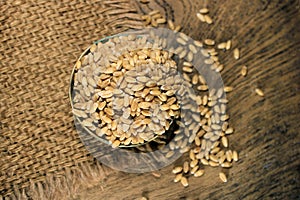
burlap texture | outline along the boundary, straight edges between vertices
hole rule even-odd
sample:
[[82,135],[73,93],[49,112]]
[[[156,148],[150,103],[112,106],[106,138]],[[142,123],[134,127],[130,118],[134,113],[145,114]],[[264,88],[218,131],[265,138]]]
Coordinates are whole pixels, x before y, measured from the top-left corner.
[[73,193],[77,186],[75,177],[83,179],[90,177],[106,176],[101,167],[89,154],[81,142],[74,126],[72,113],[68,95],[69,81],[72,68],[78,55],[94,41],[109,35],[121,32],[129,28],[141,28],[140,18],[135,9],[134,3],[129,0],[92,0],[80,1],[64,0],[58,1],[38,0],[34,1],[28,0],[1,0],[0,5],[0,105],[0,197],[21,198],[37,198],[54,199],[57,192],[52,187],[71,187],[64,190]]

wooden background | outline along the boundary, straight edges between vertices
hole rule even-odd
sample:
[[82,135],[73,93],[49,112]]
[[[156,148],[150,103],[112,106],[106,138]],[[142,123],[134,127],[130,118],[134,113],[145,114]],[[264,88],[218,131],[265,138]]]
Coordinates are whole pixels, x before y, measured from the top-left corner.
[[[230,101],[228,111],[231,117],[230,122],[235,129],[235,134],[229,137],[230,145],[240,152],[240,161],[229,170],[228,177],[228,183],[222,183],[218,178],[219,168],[206,168],[205,175],[200,178],[189,178],[189,187],[185,188],[180,184],[173,182],[174,176],[171,172],[172,166],[162,169],[160,178],[156,178],[150,174],[128,174],[120,172],[114,172],[98,185],[80,194],[76,199],[103,200],[114,199],[134,199],[144,196],[150,199],[285,199],[300,199],[300,137],[299,133],[300,105],[300,51],[300,17],[299,13],[300,5],[299,1],[281,1],[259,0],[251,1],[229,0],[216,1],[172,0],[156,0],[147,5],[136,3],[140,13],[147,13],[154,9],[159,9],[168,19],[172,19],[183,27],[182,31],[197,40],[212,38],[221,43],[229,39],[233,39],[233,48],[238,47],[241,51],[241,59],[237,61],[233,59],[232,54],[222,54],[221,57],[226,69],[222,73],[224,84],[233,86],[235,90],[227,96]],[[214,23],[209,25],[200,22],[196,17],[196,12],[204,6],[208,7]],[[242,64],[247,65],[249,69],[247,77],[243,78],[238,75]],[[253,90],[259,86],[265,93],[265,98],[258,97]]]

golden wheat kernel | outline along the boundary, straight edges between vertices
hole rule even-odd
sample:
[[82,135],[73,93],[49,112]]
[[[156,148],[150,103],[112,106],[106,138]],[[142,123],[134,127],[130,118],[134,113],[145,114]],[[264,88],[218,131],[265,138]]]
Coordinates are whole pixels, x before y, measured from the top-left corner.
[[180,31],[179,36],[186,41],[190,40],[189,39],[189,38],[185,33],[181,32]]
[[192,174],[196,174],[194,173],[199,169],[199,165],[195,166],[195,167],[191,169],[190,173]]
[[174,179],[174,182],[179,182],[183,176],[182,174],[177,174]]
[[232,160],[232,151],[231,150],[227,150],[229,151],[225,151],[227,152],[225,153],[227,161],[231,162]]
[[224,68],[224,64],[223,66],[222,64],[218,66],[215,70],[217,72],[221,72]]
[[204,15],[205,21],[207,24],[212,24],[213,22],[210,16],[208,15]]
[[199,146],[201,145],[201,141],[199,137],[197,136],[196,136],[194,141],[195,141],[196,146],[200,147]]
[[[219,66],[218,63],[214,62],[216,63],[213,63],[210,67],[211,70],[216,70],[218,67]],[[212,60],[212,59],[211,58],[211,60]]]
[[212,107],[216,105],[217,103],[217,101],[215,100],[211,100],[213,101],[209,101],[207,105],[210,107]]
[[235,48],[233,51],[233,55],[236,60],[238,60],[240,57],[240,53],[238,48]]
[[[226,156],[224,153],[222,156],[220,152],[224,152],[222,151],[218,152],[220,153],[219,160],[219,164],[225,163],[223,162],[226,160]],[[217,153],[217,155],[218,155],[218,154]]]
[[206,85],[199,85],[197,88],[197,90],[202,91],[207,91],[208,90],[208,86]]
[[204,63],[210,65],[214,63],[215,61],[213,59],[209,58],[207,59],[206,60],[205,58]]
[[180,25],[177,25],[174,30],[174,32],[176,32],[180,31],[181,27]]
[[199,177],[203,175],[204,174],[204,170],[200,169],[194,173],[195,178],[196,177]]
[[198,11],[202,14],[207,14],[209,12],[208,8],[202,8]]
[[210,45],[210,46],[215,44],[215,41],[211,39],[205,39],[204,42],[206,45]]
[[257,88],[255,90],[256,94],[262,97],[264,96],[264,93],[261,89]]
[[180,181],[181,181],[181,184],[185,187],[187,187],[189,185],[188,182],[187,178],[186,177],[182,177]]
[[210,166],[215,167],[219,166],[219,163],[215,162],[211,160],[209,161],[208,161]]
[[203,165],[209,165],[209,161],[204,158],[201,158],[200,160]]
[[187,161],[185,161],[183,165],[183,171],[184,173],[188,173],[189,169],[189,162]]
[[178,57],[182,59],[187,55],[187,51],[185,50],[184,50],[180,53],[179,53]]
[[151,173],[154,177],[159,178],[161,177],[161,173],[157,172],[153,172]]
[[234,130],[233,129],[232,127],[228,127],[225,131],[225,134],[232,134]]
[[217,46],[218,49],[226,49],[226,44],[228,43],[224,42],[223,43],[219,43]]
[[238,160],[238,155],[237,151],[233,151],[232,155],[233,159],[233,160],[237,162]]
[[164,18],[160,18],[155,21],[159,24],[163,24],[166,23],[166,19]]
[[223,162],[221,165],[221,167],[226,168],[228,168],[232,167],[232,164],[228,162]]
[[219,173],[219,177],[223,182],[227,182],[227,178],[225,174],[222,172]]
[[224,89],[225,92],[229,92],[233,91],[233,87],[229,86],[225,86]]
[[218,163],[218,159],[217,156],[210,154],[209,158],[211,158],[209,159],[215,162]]
[[180,149],[180,153],[183,153],[181,154],[188,152],[190,149],[191,148],[187,146],[185,147]]
[[228,40],[226,43],[226,50],[229,50],[231,47],[231,42],[232,44],[231,40]]
[[191,73],[193,70],[193,68],[184,66],[182,69],[184,72]]
[[188,44],[187,43],[183,38],[179,37],[175,40],[180,44],[184,45]]
[[196,74],[194,74],[192,78],[192,84],[194,85],[198,84],[198,75]]
[[173,21],[172,20],[168,20],[168,25],[171,30],[174,30],[175,27]]
[[198,19],[202,22],[206,22],[205,17],[206,16],[200,13],[197,13],[196,15]]
[[199,41],[195,40],[194,41],[194,45],[198,47],[203,47],[203,43]]
[[195,159],[195,154],[193,150],[190,150],[189,155],[189,156],[191,160],[195,160],[196,158]]
[[207,50],[205,49],[201,49],[200,51],[203,56],[205,57],[209,57],[210,56]]
[[106,115],[105,114],[102,118],[102,119],[105,123],[110,124],[112,123],[112,120]]
[[114,148],[116,148],[120,145],[120,141],[119,140],[115,140],[112,144],[113,149]]
[[227,137],[223,136],[221,139],[222,144],[224,147],[228,147],[228,141]]
[[183,64],[183,66],[192,67],[193,66],[192,63],[184,61]]
[[173,156],[174,155],[174,151],[170,151],[165,155],[167,159],[168,158],[169,158]]
[[187,55],[186,60],[190,61],[190,63],[193,59],[194,55],[192,51],[189,51]]
[[214,143],[213,144],[211,148],[213,149],[209,152],[212,154],[215,154],[219,152],[220,151],[220,147],[215,147],[215,145],[219,143],[218,141]]
[[201,75],[199,75],[198,78],[200,83],[204,85],[206,85],[206,81],[204,77]]
[[175,167],[172,171],[172,173],[177,174],[181,172],[182,172],[182,170],[183,168],[179,166]]
[[151,26],[156,27],[158,26],[158,24],[155,19],[151,18]]
[[198,159],[196,159],[190,162],[190,167],[193,168],[198,164]]
[[170,106],[170,109],[173,110],[179,110],[180,109],[179,105],[175,104],[174,104]]
[[154,10],[150,12],[149,11],[148,15],[152,16],[156,14],[159,14],[161,12],[158,10]]
[[195,54],[198,52],[195,46],[191,44],[188,45],[190,46],[188,46],[190,51]]
[[221,121],[225,121],[229,119],[229,115],[225,114],[226,115],[222,115],[220,118]]
[[245,77],[247,74],[248,69],[247,66],[243,65],[245,66],[242,66],[241,73],[241,75]]

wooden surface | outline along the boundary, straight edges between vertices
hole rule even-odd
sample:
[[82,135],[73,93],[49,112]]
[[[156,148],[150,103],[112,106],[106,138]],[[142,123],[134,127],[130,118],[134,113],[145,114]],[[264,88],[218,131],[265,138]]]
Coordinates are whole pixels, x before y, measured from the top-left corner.
[[[300,137],[299,133],[300,105],[300,62],[299,57],[300,39],[300,30],[299,1],[269,1],[265,0],[247,1],[234,0],[218,1],[169,0],[163,1],[156,0],[147,5],[137,4],[141,13],[146,13],[154,9],[159,9],[168,19],[172,19],[183,27],[182,31],[195,39],[214,38],[218,43],[229,39],[233,39],[233,47],[241,48],[241,58],[238,62],[233,59],[232,54],[222,54],[222,59],[226,67],[222,74],[225,84],[233,86],[235,90],[227,96],[230,101],[228,111],[231,117],[230,122],[235,129],[235,134],[229,137],[231,147],[240,151],[240,161],[233,166],[229,171],[228,183],[223,183],[218,179],[219,168],[206,168],[205,175],[200,178],[189,178],[189,187],[183,188],[181,184],[173,183],[172,166],[162,169],[160,178],[156,178],[150,174],[127,174],[120,172],[115,172],[97,186],[79,195],[77,199],[87,199],[91,200],[102,199],[133,199],[144,196],[150,199],[284,199],[300,199],[300,193]],[[200,22],[196,17],[196,11],[206,5],[209,9],[214,23],[209,25]],[[249,72],[246,78],[239,77],[240,65],[248,65]],[[260,87],[265,93],[264,99],[256,95],[254,91],[255,87]]]

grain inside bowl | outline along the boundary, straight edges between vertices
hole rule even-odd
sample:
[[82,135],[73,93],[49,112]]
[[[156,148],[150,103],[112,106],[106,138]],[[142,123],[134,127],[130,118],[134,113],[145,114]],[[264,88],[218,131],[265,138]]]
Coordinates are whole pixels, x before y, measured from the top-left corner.
[[[233,133],[233,129],[228,124],[229,117],[226,113],[226,107],[227,101],[225,93],[234,90],[229,86],[224,87],[220,84],[216,84],[216,77],[223,67],[218,58],[218,53],[213,47],[217,43],[211,39],[207,39],[203,42],[193,40],[183,33],[173,31],[157,35],[153,30],[147,36],[135,35],[119,35],[93,45],[77,62],[74,75],[74,83],[72,99],[75,116],[80,119],[82,125],[98,138],[109,144],[114,148],[134,146],[138,149],[149,151],[153,150],[149,142],[157,143],[167,160],[179,154],[189,154],[182,166],[176,166],[172,173],[177,173],[175,180],[181,177],[180,181],[184,186],[188,186],[188,178],[191,174],[196,177],[204,176],[203,166],[219,167],[227,168],[232,166],[232,151],[228,150],[229,144],[228,135]],[[222,48],[226,48],[232,42],[226,42]],[[165,133],[169,131],[170,135]]]

